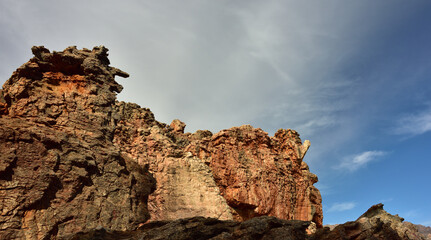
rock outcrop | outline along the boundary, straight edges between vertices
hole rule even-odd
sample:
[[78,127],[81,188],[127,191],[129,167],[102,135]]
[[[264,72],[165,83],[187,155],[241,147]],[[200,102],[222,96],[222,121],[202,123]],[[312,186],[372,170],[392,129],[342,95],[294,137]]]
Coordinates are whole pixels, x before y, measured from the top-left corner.
[[373,206],[369,209],[355,221],[348,222],[336,226],[331,230],[327,227],[316,230],[318,231],[309,240],[322,240],[345,239],[353,240],[366,239],[379,239],[404,240],[408,239],[413,240],[425,240],[425,238],[412,223],[404,222],[404,219],[396,215],[392,215],[386,212],[383,208],[383,204],[380,203]]
[[153,220],[176,219],[197,216],[213,217],[218,219],[243,221],[258,216],[266,215],[286,219],[314,221],[318,228],[322,226],[322,213],[320,192],[313,185],[317,180],[317,176],[309,172],[308,166],[302,160],[309,147],[309,141],[302,143],[297,132],[289,129],[277,131],[274,137],[269,137],[266,132],[246,125],[225,130],[213,135],[210,131],[200,130],[193,134],[183,132],[185,124],[175,119],[170,126],[157,122],[150,111],[129,103],[118,103],[118,111],[122,117],[115,134],[114,141],[124,154],[133,159],[139,159],[139,164],[143,165],[147,164],[157,181],[157,189],[149,198],[149,208]]
[[122,155],[118,147],[114,145],[112,140],[118,119],[115,109],[116,92],[121,92],[121,86],[113,80],[116,75],[127,77],[126,73],[108,66],[107,49],[103,47],[96,47],[92,50],[78,50],[72,46],[61,52],[50,52],[42,47],[32,47],[35,57],[15,71],[11,77],[4,85],[0,95],[0,204],[1,208],[0,223],[0,239],[50,239],[101,226],[116,230],[132,230],[149,218],[146,202],[149,194],[154,190],[155,182],[150,173],[126,156]]
[[[425,239],[413,224],[404,222],[402,218],[388,214],[381,204],[375,205],[355,221],[339,225],[332,229],[322,227],[322,211],[320,192],[313,186],[318,177],[311,173],[303,159],[310,145],[308,141],[302,142],[297,131],[280,129],[272,138],[263,130],[246,125],[225,130],[215,134],[205,130],[184,134],[186,124],[176,119],[169,125],[157,121],[151,111],[135,104],[116,101],[116,96],[123,88],[114,80],[115,76],[128,77],[127,73],[109,66],[107,49],[102,46],[89,50],[70,47],[61,52],[51,52],[43,47],[33,47],[33,58],[16,70],[0,92],[0,239],[270,239],[307,239],[311,240],[342,239]],[[316,227],[314,234],[309,231]]]
[[418,232],[422,234],[426,240],[431,240],[431,227],[426,226],[418,224],[415,225],[415,226],[418,230]]
[[0,238],[48,239],[101,226],[110,230],[126,231],[135,229],[151,217],[151,221],[176,219],[203,216],[221,220],[245,221],[255,217],[267,215],[283,219],[313,221],[318,227],[322,227],[322,213],[320,192],[312,185],[318,180],[303,160],[309,146],[308,140],[302,143],[297,132],[289,129],[278,131],[272,138],[265,132],[247,125],[233,128],[214,134],[206,130],[184,134],[185,124],[179,120],[175,120],[169,125],[157,121],[151,111],[135,104],[116,101],[116,96],[123,88],[115,81],[114,76],[128,77],[127,73],[109,66],[107,49],[102,46],[89,50],[70,47],[61,52],[51,52],[43,47],[32,47],[34,58],[16,70],[0,91]]

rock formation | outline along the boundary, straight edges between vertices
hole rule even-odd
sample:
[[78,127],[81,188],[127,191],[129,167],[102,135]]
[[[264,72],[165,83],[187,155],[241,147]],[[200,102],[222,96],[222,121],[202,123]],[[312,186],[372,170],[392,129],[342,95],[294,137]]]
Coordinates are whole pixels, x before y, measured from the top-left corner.
[[103,47],[96,47],[92,50],[78,50],[72,46],[61,52],[50,52],[42,47],[32,47],[34,57],[15,71],[11,77],[4,85],[0,95],[0,204],[1,208],[0,223],[0,239],[48,239],[94,228],[100,225],[115,230],[131,230],[149,218],[146,204],[148,196],[155,186],[154,180],[149,172],[121,153],[119,149],[112,141],[119,115],[115,112],[115,93],[121,91],[121,86],[114,81],[114,75],[128,77],[126,73],[108,66],[107,49]]
[[[169,125],[156,121],[151,111],[135,104],[116,101],[116,96],[123,88],[115,81],[114,76],[128,77],[127,73],[109,66],[107,49],[102,46],[89,50],[70,47],[61,52],[51,52],[43,47],[32,47],[34,57],[16,70],[0,91],[0,239],[240,239],[424,239],[415,226],[385,212],[382,204],[375,205],[355,221],[339,225],[332,229],[322,227],[322,212],[320,192],[313,186],[318,177],[311,173],[303,159],[310,145],[308,141],[301,142],[297,131],[280,129],[272,138],[262,130],[247,125],[224,130],[214,134],[205,130],[184,134],[185,124],[177,119]],[[307,235],[314,226],[316,233]]]
[[184,134],[185,124],[179,120],[175,120],[169,125],[156,121],[150,110],[131,103],[118,102],[115,95],[123,89],[115,80],[115,76],[128,77],[127,73],[109,66],[107,49],[102,46],[89,50],[70,47],[61,52],[51,52],[43,47],[33,47],[33,58],[16,70],[0,92],[0,202],[2,209],[0,217],[0,238],[15,238],[42,239],[54,236],[59,237],[100,226],[112,230],[133,230],[151,216],[151,221],[203,216],[223,220],[245,221],[254,217],[267,215],[283,219],[313,221],[318,227],[322,227],[322,213],[320,192],[312,185],[318,180],[302,160],[309,147],[309,141],[302,143],[297,132],[290,130],[279,130],[272,138],[265,132],[247,125],[233,128],[214,134],[207,130]]
[[118,111],[122,117],[119,123],[113,140],[124,154],[133,159],[138,159],[141,165],[148,164],[157,182],[157,189],[149,198],[149,208],[153,220],[176,219],[197,216],[203,216],[226,220],[237,220],[242,221],[265,215],[286,219],[314,221],[318,228],[322,226],[322,213],[320,192],[312,185],[317,181],[317,176],[309,172],[307,164],[302,161],[309,146],[309,141],[302,143],[297,132],[292,130],[279,130],[272,138],[265,132],[247,125],[224,130],[214,135],[209,131],[200,130],[193,134],[183,132],[185,124],[175,119],[170,126],[157,122],[150,111],[129,103],[118,103]]
[[322,240],[345,239],[353,240],[366,239],[381,239],[402,240],[406,239],[425,240],[425,237],[420,233],[418,231],[414,224],[403,221],[405,220],[397,215],[392,215],[386,212],[383,208],[383,204],[380,203],[373,206],[369,209],[355,221],[349,222],[335,226],[332,230],[326,227],[317,230],[317,231],[309,240]]
[[418,229],[418,233],[419,232],[424,236],[426,240],[431,240],[431,227],[424,226],[419,224],[417,224],[414,226]]

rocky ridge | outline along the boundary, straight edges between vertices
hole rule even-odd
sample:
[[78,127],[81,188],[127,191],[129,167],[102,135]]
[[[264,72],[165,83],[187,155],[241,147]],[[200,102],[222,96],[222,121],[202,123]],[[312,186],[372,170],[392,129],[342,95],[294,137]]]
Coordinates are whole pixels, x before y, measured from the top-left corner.
[[185,124],[176,119],[169,126],[156,122],[150,111],[128,103],[119,103],[120,111],[129,117],[119,122],[114,141],[124,154],[134,159],[138,159],[141,165],[148,164],[158,183],[156,191],[150,196],[149,207],[153,220],[174,219],[197,216],[213,217],[218,219],[243,221],[258,216],[268,215],[284,219],[292,219],[316,222],[317,228],[322,226],[321,194],[313,185],[317,180],[317,176],[309,172],[308,166],[302,160],[309,146],[309,141],[302,143],[296,131],[280,129],[272,138],[262,130],[246,125],[221,131],[215,134],[200,130],[193,134],[184,132]]
[[254,218],[243,222],[223,221],[211,218],[198,217],[167,221],[159,221],[147,223],[135,231],[125,232],[117,232],[104,229],[96,229],[90,232],[80,233],[64,238],[69,240],[98,239],[126,239],[157,240],[161,239],[172,240],[204,239],[219,240],[240,240],[258,239],[263,240],[267,239],[276,240],[366,240],[425,240],[426,238],[417,231],[416,227],[412,224],[407,222],[403,222],[403,219],[396,215],[392,215],[383,210],[383,204],[378,204],[373,206],[365,213],[355,221],[339,224],[332,230],[328,227],[318,229],[316,233],[312,234],[306,234],[306,230],[310,223],[306,221],[290,220],[283,220],[272,217],[264,216]]
[[414,226],[418,229],[418,233],[419,232],[426,238],[424,239],[431,240],[431,227],[418,224],[417,224]]
[[379,203],[371,207],[356,220],[335,226],[331,231],[329,227],[318,229],[317,231],[310,239],[315,240],[346,239],[381,239],[402,240],[407,239],[424,240],[426,239],[424,235],[420,233],[414,224],[403,221],[405,220],[397,215],[391,215],[383,209],[383,204]]

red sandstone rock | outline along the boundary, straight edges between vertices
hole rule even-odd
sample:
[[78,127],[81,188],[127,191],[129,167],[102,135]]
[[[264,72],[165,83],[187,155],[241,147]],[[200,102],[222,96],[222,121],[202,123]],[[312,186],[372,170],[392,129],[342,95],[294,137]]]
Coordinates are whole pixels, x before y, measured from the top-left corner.
[[174,130],[172,131],[179,133],[184,133],[184,130],[186,126],[186,124],[177,119],[176,119],[174,120],[173,120],[171,124],[170,123],[170,127]]
[[222,131],[214,135],[208,145],[210,164],[216,182],[237,220],[246,220],[256,216],[268,215],[284,219],[292,219],[308,221],[314,221],[318,227],[322,227],[322,214],[320,193],[313,185],[317,180],[316,176],[308,171],[308,166],[301,160],[308,149],[308,141],[302,144],[298,134],[292,130],[279,130],[271,139],[267,133],[259,129],[255,129],[250,126],[242,126]]
[[121,91],[121,86],[114,81],[114,75],[128,76],[124,72],[108,66],[107,49],[103,47],[96,47],[92,50],[78,50],[74,47],[69,47],[65,51],[51,53],[43,47],[33,47],[34,58],[16,70],[8,81],[4,84],[0,101],[0,239],[52,239],[101,226],[114,230],[132,230],[149,218],[146,200],[155,186],[151,174],[126,156],[122,156],[118,148],[113,144],[112,139],[117,120],[115,112],[115,92]]
[[318,228],[322,226],[321,194],[313,185],[317,180],[317,176],[309,172],[307,164],[302,161],[309,146],[308,140],[302,144],[298,134],[292,130],[279,130],[273,138],[260,129],[255,129],[250,126],[237,127],[222,131],[214,135],[210,132],[200,130],[193,134],[187,133],[183,134],[184,126],[180,121],[175,120],[170,126],[157,122],[150,111],[131,104],[119,103],[119,111],[123,116],[115,133],[114,141],[130,158],[137,159],[141,165],[148,164],[157,181],[157,189],[149,198],[149,208],[153,220],[162,220],[198,216],[203,216],[224,219],[246,220],[256,216],[268,215],[284,219],[295,219],[315,222]]
[[174,121],[171,127],[156,121],[149,109],[141,108],[135,104],[117,103],[118,112],[121,117],[113,139],[125,155],[137,160],[139,164],[144,165],[148,164],[150,172],[152,172],[157,182],[157,187],[154,193],[149,197],[148,206],[152,220],[163,220],[199,216],[213,217],[220,219],[232,219],[232,215],[214,180],[211,170],[202,159],[184,151],[184,148],[190,144],[190,134],[182,134],[183,128],[179,130],[174,127],[183,124],[179,121]]
[[[309,171],[303,158],[309,146],[309,141],[302,142],[294,130],[279,130],[273,138],[260,129],[244,126],[224,130],[214,135],[210,131],[200,130],[193,134],[184,133],[185,124],[176,119],[169,125],[158,122],[150,110],[131,103],[116,102],[116,93],[123,89],[114,79],[115,75],[127,77],[127,73],[109,66],[106,47],[97,47],[92,50],[78,50],[72,46],[61,52],[51,52],[43,47],[33,47],[34,58],[16,70],[0,92],[0,203],[2,210],[0,217],[0,238],[19,238],[38,239],[63,236],[79,231],[84,231],[100,225],[111,230],[131,230],[147,220],[149,211],[152,220],[164,220],[200,216],[211,217],[222,220],[246,220],[256,216],[268,215],[280,218],[314,221],[319,228],[322,223],[321,195],[313,185],[318,178]],[[155,188],[151,172],[157,182],[155,192],[148,196]]]

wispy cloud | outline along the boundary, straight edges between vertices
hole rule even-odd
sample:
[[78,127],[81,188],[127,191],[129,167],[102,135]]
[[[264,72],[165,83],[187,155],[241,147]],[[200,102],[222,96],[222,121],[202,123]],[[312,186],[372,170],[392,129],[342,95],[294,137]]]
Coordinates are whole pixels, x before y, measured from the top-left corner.
[[326,211],[329,212],[340,212],[350,210],[356,207],[356,203],[354,202],[342,202],[340,203],[335,203]]
[[334,167],[336,169],[342,169],[351,171],[355,171],[364,166],[368,163],[375,160],[379,157],[383,156],[387,154],[387,152],[381,151],[365,151],[365,152],[355,155],[347,157],[345,157],[343,161],[339,165]]
[[426,132],[431,131],[431,109],[428,109],[430,110],[414,115],[406,116],[402,118],[399,120],[395,129],[394,133],[400,135],[414,136],[426,133]]

